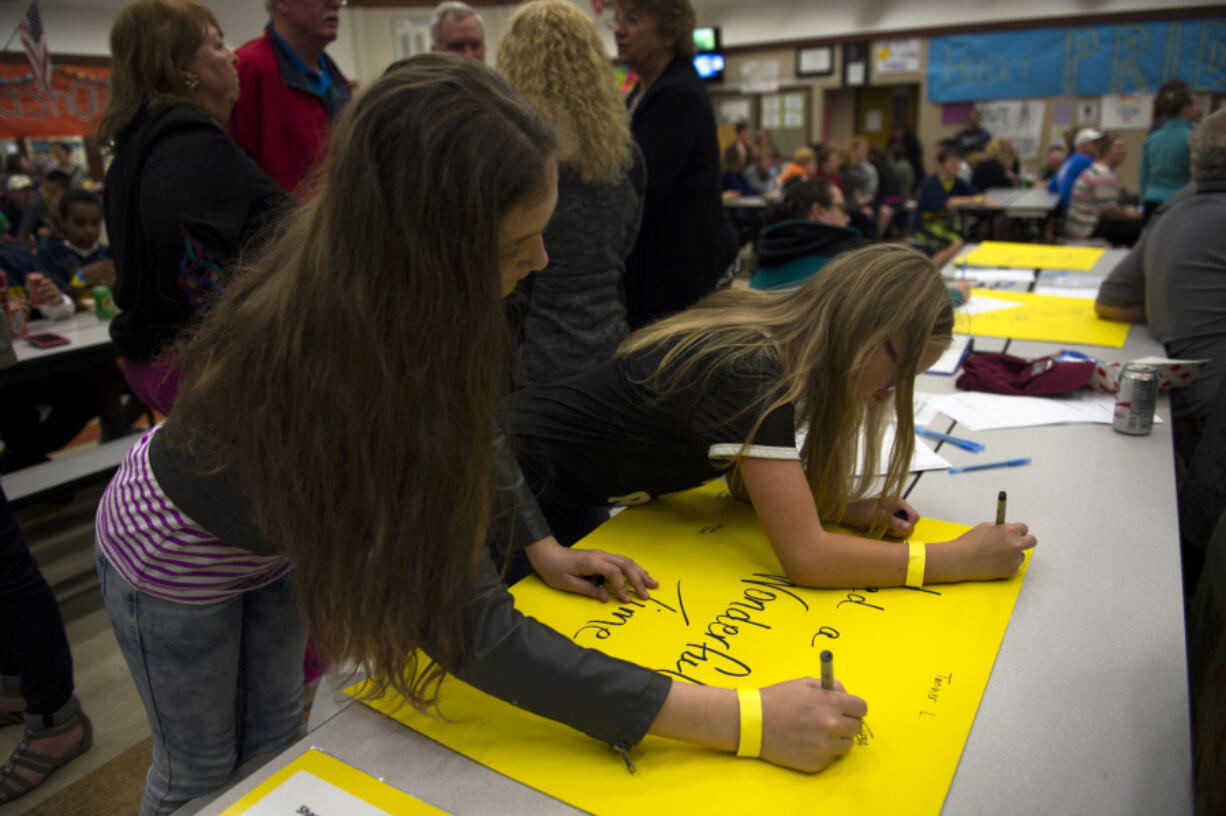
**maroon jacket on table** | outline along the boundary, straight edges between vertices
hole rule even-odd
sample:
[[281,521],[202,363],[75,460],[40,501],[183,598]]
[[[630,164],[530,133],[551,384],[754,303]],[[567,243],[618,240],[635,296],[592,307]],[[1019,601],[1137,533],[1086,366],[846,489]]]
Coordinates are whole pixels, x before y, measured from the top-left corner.
[[340,113],[350,96],[350,86],[333,61],[325,54],[320,57],[334,82],[322,97],[296,64],[296,60],[268,26],[263,37],[244,43],[236,52],[239,58],[240,97],[232,112],[227,128],[232,137],[266,173],[291,193],[316,163],[323,158],[329,123]]

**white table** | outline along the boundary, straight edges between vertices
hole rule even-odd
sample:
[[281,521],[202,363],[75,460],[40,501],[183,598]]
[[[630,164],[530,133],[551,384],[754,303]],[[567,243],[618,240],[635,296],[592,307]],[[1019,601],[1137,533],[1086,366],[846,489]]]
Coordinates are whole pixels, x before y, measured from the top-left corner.
[[79,312],[63,320],[42,319],[29,322],[29,335],[50,332],[69,338],[69,344],[42,349],[33,346],[21,338],[13,338],[13,348],[17,358],[17,364],[4,370],[1,376],[6,384],[35,377],[83,367],[96,362],[114,358],[117,354],[109,336],[110,320],[100,320],[91,312]]
[[[1039,542],[942,812],[948,815],[1074,813],[1096,816],[1192,813],[1191,756],[1179,548],[1168,399],[1162,396],[1158,413],[1168,421],[1143,438],[1117,434],[1110,426],[1078,425],[968,433],[989,448],[977,456],[945,444],[939,451],[956,465],[1032,456],[1032,466],[952,475],[938,471],[918,475],[909,499],[924,515],[970,524],[993,518],[997,490],[1009,490],[1009,518],[1028,522]],[[315,746],[426,801],[456,814],[572,814],[580,811],[500,775],[362,705],[348,705],[304,739],[198,812],[216,815],[308,748]],[[1110,359],[1130,359],[1162,351],[1143,326],[1136,326],[1123,349],[1067,346]],[[1009,351],[1028,358],[1052,353],[1058,345],[1014,340]],[[917,383],[918,390],[950,392],[955,378],[925,375]],[[943,416],[933,426],[945,432],[951,425]]]

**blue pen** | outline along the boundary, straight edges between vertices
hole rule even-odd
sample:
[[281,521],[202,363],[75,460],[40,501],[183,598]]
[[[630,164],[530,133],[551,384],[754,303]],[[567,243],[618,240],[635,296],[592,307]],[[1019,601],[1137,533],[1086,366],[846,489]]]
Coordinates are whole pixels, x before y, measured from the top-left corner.
[[1031,458],[1027,457],[999,462],[949,468],[948,473],[953,474],[964,472],[975,471],[1006,467],[1013,467],[1027,465],[1031,463]]
[[977,453],[982,451],[986,448],[983,444],[975,441],[956,437],[951,435],[931,430],[924,427],[916,427],[915,432],[919,435],[931,439],[948,443],[968,451]]

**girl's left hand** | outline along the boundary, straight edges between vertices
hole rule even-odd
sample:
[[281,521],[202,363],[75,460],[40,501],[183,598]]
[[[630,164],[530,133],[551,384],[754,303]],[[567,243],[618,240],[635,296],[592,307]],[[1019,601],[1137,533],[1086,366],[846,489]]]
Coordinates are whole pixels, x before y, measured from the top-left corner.
[[868,529],[876,518],[888,515],[888,526],[885,534],[896,537],[905,537],[913,532],[915,523],[921,518],[918,512],[901,497],[895,505],[885,505],[881,499],[867,499],[849,503],[843,518],[843,523],[861,529]]
[[[563,547],[551,536],[529,545],[525,550],[534,569],[550,587],[596,598],[604,602],[610,598],[610,590],[622,603],[630,600],[629,588],[633,590],[638,597],[645,600],[649,598],[648,589],[658,588],[658,584],[647,572],[630,558],[598,550]],[[592,577],[602,577],[604,582],[593,582]]]

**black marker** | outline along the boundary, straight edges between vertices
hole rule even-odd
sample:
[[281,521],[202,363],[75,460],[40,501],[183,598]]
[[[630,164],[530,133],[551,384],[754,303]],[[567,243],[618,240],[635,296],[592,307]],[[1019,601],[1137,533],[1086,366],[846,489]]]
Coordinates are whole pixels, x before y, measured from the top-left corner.
[[1005,523],[1006,515],[1006,491],[1001,490],[998,494],[998,500],[996,518],[996,524],[1000,525]]
[[828,650],[823,650],[820,655],[821,667],[821,678],[822,688],[826,690],[834,690],[833,654]]

